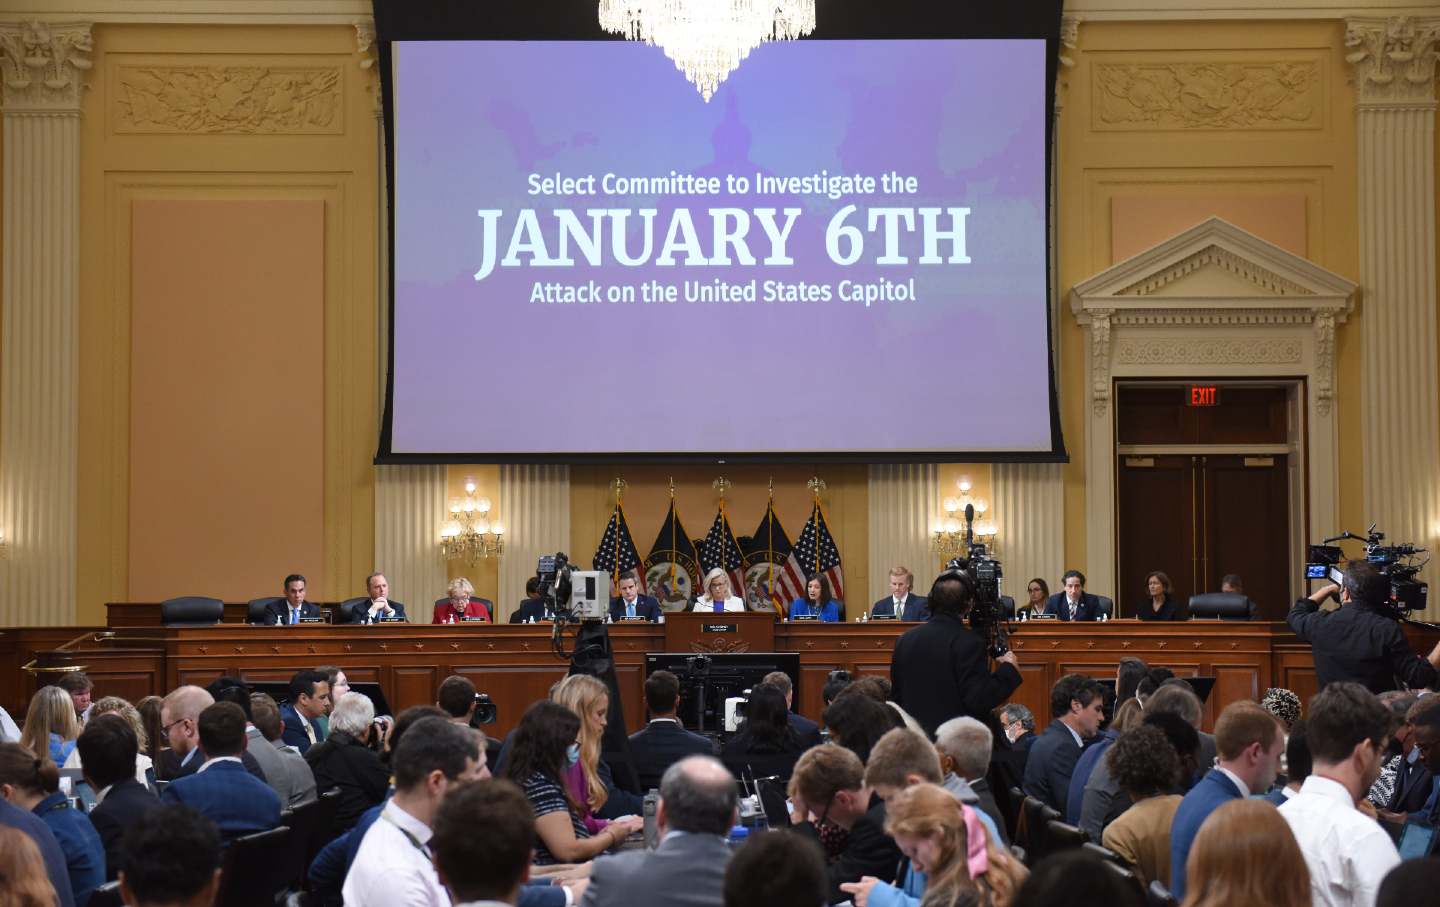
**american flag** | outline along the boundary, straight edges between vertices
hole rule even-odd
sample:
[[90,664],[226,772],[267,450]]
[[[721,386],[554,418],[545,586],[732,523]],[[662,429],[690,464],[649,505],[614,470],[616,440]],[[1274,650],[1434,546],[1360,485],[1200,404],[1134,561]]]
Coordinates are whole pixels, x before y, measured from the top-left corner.
[[697,546],[702,576],[717,567],[724,569],[730,578],[732,594],[744,598],[744,558],[738,543],[730,527],[722,505],[705,539]]
[[816,501],[811,515],[785,564],[785,569],[778,581],[778,589],[787,601],[805,598],[807,577],[812,573],[823,573],[829,581],[835,600],[843,602],[843,571],[837,547],[827,525],[820,505]]
[[[617,503],[608,524],[593,560],[593,570],[610,572],[613,589],[618,582],[619,574],[631,569],[638,570],[641,564],[641,559],[625,518],[622,506]],[[640,586],[644,587],[642,571]]]

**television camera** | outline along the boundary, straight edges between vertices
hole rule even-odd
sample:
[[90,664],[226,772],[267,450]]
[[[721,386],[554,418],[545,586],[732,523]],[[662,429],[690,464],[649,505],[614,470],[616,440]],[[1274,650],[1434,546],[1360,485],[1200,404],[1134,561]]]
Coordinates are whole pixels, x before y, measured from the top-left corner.
[[1327,580],[1343,586],[1344,580],[1342,564],[1344,553],[1341,547],[1331,543],[1348,540],[1358,540],[1364,542],[1364,559],[1375,567],[1380,574],[1388,578],[1390,583],[1390,596],[1387,602],[1377,608],[1378,613],[1398,621],[1409,620],[1408,614],[1426,609],[1428,597],[1427,583],[1415,579],[1416,574],[1427,564],[1429,559],[1416,563],[1415,558],[1427,550],[1409,543],[1387,545],[1385,533],[1376,531],[1376,524],[1372,523],[1363,536],[1346,531],[1307,548],[1306,578],[1312,580]]
[[965,556],[951,559],[946,565],[946,570],[962,573],[968,578],[975,592],[975,600],[970,612],[971,628],[985,639],[989,656],[997,659],[1009,651],[1008,640],[1009,632],[1008,619],[1001,601],[1001,583],[1003,575],[1001,562],[990,556],[986,544],[975,542],[973,536],[974,506],[968,504],[965,509],[967,552]]

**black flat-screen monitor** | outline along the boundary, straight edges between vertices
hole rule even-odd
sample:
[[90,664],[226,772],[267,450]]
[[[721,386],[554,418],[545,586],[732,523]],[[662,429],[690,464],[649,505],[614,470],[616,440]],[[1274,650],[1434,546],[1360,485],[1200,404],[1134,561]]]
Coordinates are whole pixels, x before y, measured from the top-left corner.
[[[687,728],[717,732],[723,727],[725,699],[740,695],[762,682],[765,676],[774,671],[782,671],[788,675],[795,693],[791,703],[798,702],[800,686],[799,653],[736,653],[718,654],[676,653],[652,653],[646,655],[646,676],[663,669],[675,674],[680,681],[681,701],[677,716]],[[704,703],[702,713],[700,700],[702,687]],[[706,662],[703,668],[697,658]]]

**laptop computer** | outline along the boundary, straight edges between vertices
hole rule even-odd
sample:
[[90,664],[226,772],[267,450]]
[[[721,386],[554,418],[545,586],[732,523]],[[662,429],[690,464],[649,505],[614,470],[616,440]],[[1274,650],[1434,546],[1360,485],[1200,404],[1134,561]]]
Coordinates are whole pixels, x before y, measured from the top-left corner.
[[1434,855],[1437,851],[1437,842],[1440,842],[1440,828],[1411,820],[1406,822],[1401,830],[1397,847],[1402,860],[1416,859]]

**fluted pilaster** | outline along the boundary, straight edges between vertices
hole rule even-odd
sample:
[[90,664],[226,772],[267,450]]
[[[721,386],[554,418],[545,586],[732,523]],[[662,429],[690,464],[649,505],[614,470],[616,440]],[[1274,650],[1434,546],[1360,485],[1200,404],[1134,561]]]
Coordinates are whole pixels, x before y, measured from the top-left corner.
[[376,466],[375,519],[375,570],[385,573],[393,596],[406,603],[411,621],[428,622],[430,618],[429,604],[444,594],[447,581],[446,565],[439,551],[439,533],[446,517],[446,467],[442,465],[410,466]]
[[[1346,39],[1358,94],[1360,276],[1364,299],[1361,327],[1364,397],[1362,440],[1366,521],[1376,520],[1391,540],[1413,542],[1435,550],[1440,538],[1440,394],[1435,367],[1437,340],[1435,248],[1434,126],[1436,53],[1440,46],[1440,19],[1349,19]],[[1439,603],[1430,609],[1431,617],[1440,612]]]
[[526,581],[534,574],[539,556],[567,550],[570,537],[570,484],[569,467],[561,465],[501,465],[498,510],[505,515],[508,522],[505,555],[500,563],[497,620],[505,622],[523,596]]
[[75,623],[77,499],[80,103],[81,73],[90,68],[91,37],[89,24],[0,24],[0,80],[3,84],[3,231],[0,345],[0,523],[9,557],[0,567],[0,625],[65,625]]
[[1041,577],[1053,585],[1064,569],[1064,496],[1061,464],[1041,463],[999,463],[994,465],[992,474],[997,550],[1004,569],[1004,591],[1022,604],[1025,600],[1025,585],[1031,577]]
[[[872,602],[889,594],[889,568],[901,564],[916,574],[918,584],[928,583],[933,576],[937,557],[930,549],[930,527],[938,515],[939,497],[938,469],[934,464],[877,464],[869,467],[868,487],[869,509],[869,543],[868,548],[870,584],[867,598],[857,606],[853,601],[847,612],[855,617]],[[925,594],[922,587],[917,594]]]

